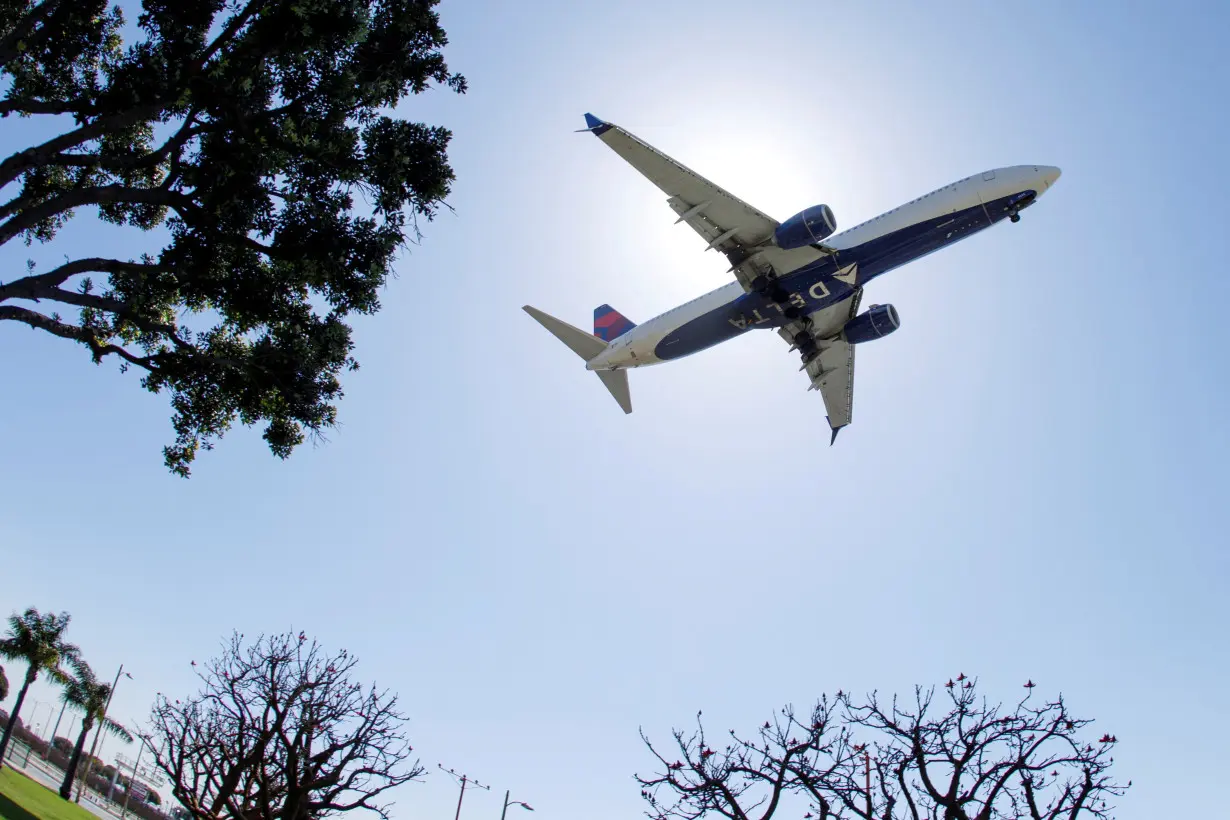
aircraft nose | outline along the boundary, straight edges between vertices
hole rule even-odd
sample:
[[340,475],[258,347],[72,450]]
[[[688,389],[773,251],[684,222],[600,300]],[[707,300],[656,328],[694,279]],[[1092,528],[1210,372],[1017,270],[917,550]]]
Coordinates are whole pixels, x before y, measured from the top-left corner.
[[1045,189],[1049,189],[1058,179],[1062,173],[1060,168],[1052,166],[1039,166],[1038,169]]

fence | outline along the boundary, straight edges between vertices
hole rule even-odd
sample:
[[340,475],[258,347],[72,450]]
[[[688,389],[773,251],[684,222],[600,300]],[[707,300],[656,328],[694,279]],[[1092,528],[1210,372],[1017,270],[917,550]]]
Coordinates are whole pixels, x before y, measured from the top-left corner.
[[[52,745],[30,732],[24,726],[16,725],[13,731],[6,762],[24,768],[34,768],[48,778],[61,783],[67,770],[71,751],[67,755],[62,749]],[[88,787],[83,797],[88,797],[99,805],[118,816],[121,812],[125,794],[121,785],[117,783],[113,789],[110,780],[101,774],[104,767],[101,761],[94,757],[89,777],[86,782]],[[143,820],[171,820],[168,816],[150,804],[139,799],[135,788],[127,808],[127,813]],[[78,777],[87,764],[88,755],[84,753],[78,769]]]

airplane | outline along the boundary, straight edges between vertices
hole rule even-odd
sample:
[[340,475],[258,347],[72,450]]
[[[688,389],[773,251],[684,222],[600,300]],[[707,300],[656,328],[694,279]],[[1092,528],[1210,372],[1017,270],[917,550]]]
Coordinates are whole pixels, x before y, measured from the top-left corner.
[[668,196],[667,203],[682,221],[708,242],[705,250],[718,250],[726,257],[735,281],[638,325],[605,303],[595,309],[591,334],[526,304],[523,309],[584,360],[586,369],[595,372],[626,414],[632,411],[627,369],[673,361],[760,328],[774,329],[799,356],[812,390],[819,391],[825,404],[833,445],[840,430],[852,422],[855,347],[895,332],[901,321],[892,304],[873,304],[859,314],[864,285],[880,275],[972,235],[1006,219],[1013,223],[1062,175],[1057,166],[1021,165],[989,170],[958,180],[838,234],[832,208],[823,204],[810,207],[780,223],[621,128],[587,113],[585,129],[599,138]]

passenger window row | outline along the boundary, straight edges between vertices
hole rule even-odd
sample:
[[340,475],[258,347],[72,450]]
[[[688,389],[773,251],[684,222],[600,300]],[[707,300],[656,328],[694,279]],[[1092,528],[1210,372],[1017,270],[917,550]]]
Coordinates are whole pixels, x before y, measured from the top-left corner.
[[972,175],[954,183],[943,187],[918,198],[872,219],[860,224],[849,230],[853,231],[875,222],[896,212],[902,208],[907,207],[941,192],[954,189],[959,185],[973,179]]
[[676,307],[667,312],[667,315],[673,314],[700,300],[709,294],[706,293]]

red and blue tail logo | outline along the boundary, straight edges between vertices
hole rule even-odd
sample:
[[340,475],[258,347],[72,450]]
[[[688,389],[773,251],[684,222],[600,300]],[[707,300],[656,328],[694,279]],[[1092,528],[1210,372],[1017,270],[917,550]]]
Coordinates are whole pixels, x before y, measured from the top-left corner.
[[609,305],[604,304],[594,309],[594,335],[599,338],[609,343],[634,328],[637,325],[615,310]]

